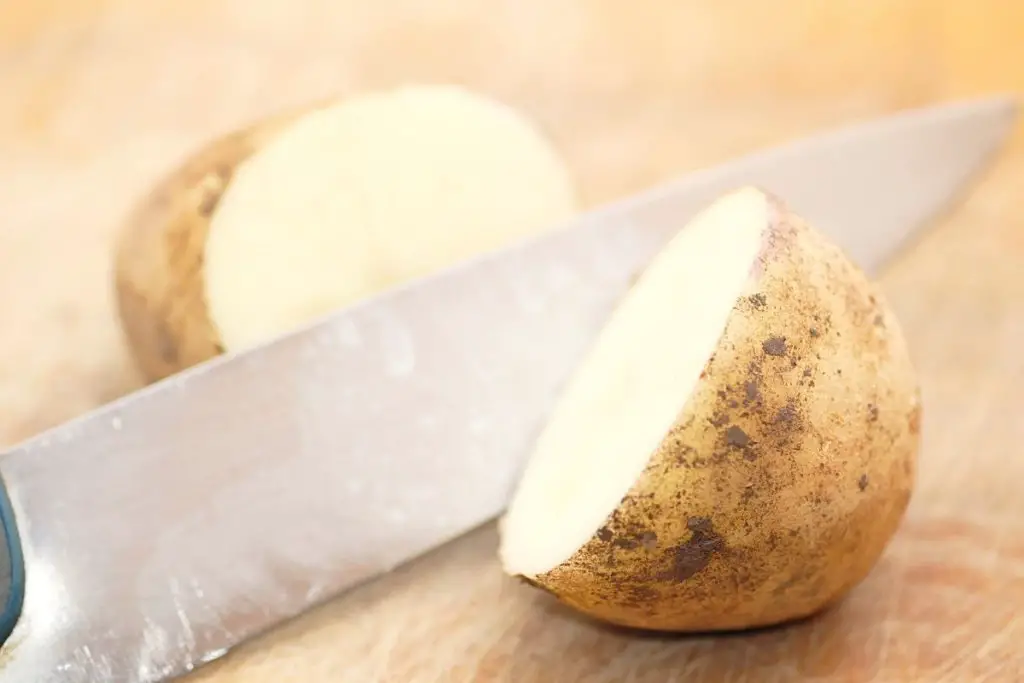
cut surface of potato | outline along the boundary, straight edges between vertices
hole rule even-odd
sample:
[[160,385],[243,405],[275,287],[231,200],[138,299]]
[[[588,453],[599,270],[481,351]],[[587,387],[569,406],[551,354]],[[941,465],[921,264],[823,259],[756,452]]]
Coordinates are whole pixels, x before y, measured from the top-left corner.
[[205,253],[205,293],[210,317],[226,349],[245,347],[384,289],[555,226],[575,213],[575,198],[569,173],[552,147],[526,119],[510,107],[456,87],[411,87],[365,95],[305,115],[239,166],[212,217]]
[[563,602],[593,617],[622,625],[656,630],[701,631],[758,627],[807,616],[836,601],[866,576],[894,534],[910,499],[920,438],[920,409],[917,379],[897,321],[878,288],[835,246],[769,194],[753,187],[728,193],[701,212],[660,252],[620,303],[557,402],[501,521],[499,554],[504,570],[550,592]]
[[649,266],[602,332],[585,365],[568,388],[537,445],[505,521],[504,563],[511,572],[534,577],[564,562],[591,537],[623,499],[680,413],[719,341],[733,307],[743,291],[756,258],[762,247],[766,205],[762,194],[747,190],[699,215]]

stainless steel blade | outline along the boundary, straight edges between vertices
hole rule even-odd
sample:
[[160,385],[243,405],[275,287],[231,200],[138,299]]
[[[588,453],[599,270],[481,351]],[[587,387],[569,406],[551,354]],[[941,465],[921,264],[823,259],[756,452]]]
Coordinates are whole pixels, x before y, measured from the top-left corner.
[[0,664],[0,683],[148,682],[173,677],[220,656],[230,647],[363,580],[394,567],[497,516],[505,504],[533,438],[558,391],[635,273],[694,212],[723,190],[753,182],[775,191],[835,238],[872,270],[958,193],[1009,132],[1016,111],[1012,101],[998,99],[936,107],[822,135],[701,172],[585,216],[555,234],[493,254],[374,298],[249,352],[216,359],[45,433],[6,453],[0,464],[20,529],[28,578],[23,613]]

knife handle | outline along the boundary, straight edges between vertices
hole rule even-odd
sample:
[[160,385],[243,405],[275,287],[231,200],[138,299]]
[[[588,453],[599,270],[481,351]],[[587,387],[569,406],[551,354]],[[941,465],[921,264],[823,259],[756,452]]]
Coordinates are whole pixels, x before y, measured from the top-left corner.
[[21,614],[25,593],[25,570],[22,547],[12,504],[4,484],[0,479],[0,529],[4,537],[0,540],[0,646],[7,642]]

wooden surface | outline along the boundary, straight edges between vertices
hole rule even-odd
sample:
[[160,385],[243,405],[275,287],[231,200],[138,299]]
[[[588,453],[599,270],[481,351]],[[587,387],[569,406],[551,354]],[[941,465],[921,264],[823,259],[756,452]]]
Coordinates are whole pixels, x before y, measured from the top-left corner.
[[[132,200],[162,171],[202,140],[265,113],[320,97],[409,80],[455,80],[495,94],[529,111],[549,130],[576,170],[588,204],[608,200],[674,174],[826,125],[973,92],[1024,87],[1024,5],[996,0],[687,1],[535,0],[465,3],[448,0],[365,3],[354,0],[0,0],[0,442],[12,443],[138,386],[113,319],[109,277],[111,236]],[[799,625],[737,637],[653,639],[594,627],[553,606],[545,596],[502,578],[494,561],[495,534],[489,527],[237,650],[191,679],[211,683],[491,681],[537,682],[704,681],[1016,681],[1024,679],[1024,454],[1024,274],[1024,223],[1020,198],[1024,180],[1024,144],[1016,142],[967,201],[886,272],[883,281],[903,321],[924,381],[924,448],[917,493],[900,534],[868,580],[838,609]]]

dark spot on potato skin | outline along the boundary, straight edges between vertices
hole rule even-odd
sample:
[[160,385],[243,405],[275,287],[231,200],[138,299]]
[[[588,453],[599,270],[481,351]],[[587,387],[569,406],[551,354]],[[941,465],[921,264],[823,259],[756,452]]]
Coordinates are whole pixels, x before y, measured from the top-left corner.
[[708,418],[711,424],[716,427],[720,427],[725,425],[730,422],[730,418],[728,414],[724,413],[717,413]]
[[221,195],[218,193],[214,193],[210,192],[203,195],[197,207],[197,211],[199,215],[205,218],[209,218],[213,213],[220,200]]
[[797,418],[797,409],[794,401],[792,399],[776,413],[775,420],[776,423],[793,423]]
[[629,607],[638,608],[642,608],[658,598],[658,592],[652,587],[637,583],[625,584],[625,598],[622,603]]
[[868,404],[868,422],[877,422],[879,417],[879,410],[877,405],[873,403]]
[[859,478],[857,484],[858,484],[858,488],[861,492],[865,491],[869,484],[869,480],[867,474],[862,474]]
[[695,457],[695,450],[678,439],[676,441],[674,463],[679,466],[684,467],[700,467],[703,463],[703,459],[699,457]]
[[762,348],[765,354],[772,356],[780,357],[785,355],[787,351],[786,338],[778,336],[773,336],[766,340],[762,344]]
[[816,338],[819,337],[819,330],[815,327],[811,327],[809,330],[809,334],[812,338]]
[[726,431],[726,437],[730,446],[741,448],[744,448],[748,446],[750,442],[749,436],[738,426],[730,426]]
[[745,486],[743,492],[741,496],[741,502],[746,503],[753,499],[755,496],[755,488],[753,482],[748,482]]
[[642,548],[650,550],[656,549],[658,538],[657,534],[652,528],[663,516],[662,505],[655,501],[654,493],[636,493],[633,499],[636,504],[635,512],[641,512],[644,520],[624,513],[621,507],[616,509],[611,515],[608,523],[598,529],[595,535],[598,541],[616,550],[632,551]]
[[748,300],[751,304],[752,307],[756,310],[763,310],[766,306],[767,302],[766,297],[763,293],[756,293],[749,296]]
[[686,525],[691,534],[690,539],[674,549],[672,567],[659,578],[680,582],[686,581],[700,572],[709,564],[713,555],[722,551],[725,547],[724,539],[716,532],[709,517],[688,517]]
[[611,541],[611,545],[616,548],[628,551],[633,550],[640,546],[639,541],[633,537],[627,537],[617,536]]

